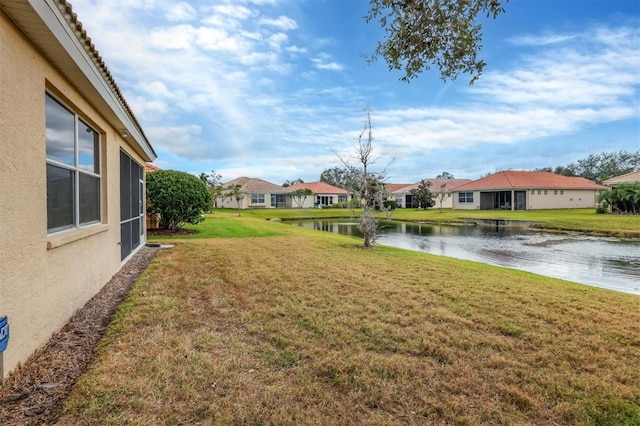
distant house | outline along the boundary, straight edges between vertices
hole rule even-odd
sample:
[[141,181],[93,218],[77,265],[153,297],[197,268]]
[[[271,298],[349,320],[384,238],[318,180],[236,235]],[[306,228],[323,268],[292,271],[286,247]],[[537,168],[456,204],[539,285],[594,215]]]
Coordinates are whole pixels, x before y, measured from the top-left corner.
[[621,184],[629,184],[640,183],[640,170],[618,176],[604,181],[603,184],[609,187],[612,187]]
[[[301,183],[292,185],[287,188],[293,191],[300,189],[310,189],[313,195],[305,199],[303,204],[301,207],[307,208],[314,207],[328,207],[338,203],[347,201],[351,198],[347,190],[322,182],[311,182],[309,183]],[[294,200],[293,207],[299,207]]]
[[557,209],[568,208],[595,208],[597,193],[608,188],[581,177],[568,177],[548,172],[528,171],[502,171],[459,186],[453,189],[453,209],[510,210]]
[[0,233],[3,243],[0,249],[0,317],[7,316],[10,327],[10,341],[3,355],[5,373],[9,372],[45,343],[80,308],[103,287],[122,266],[145,243],[145,163],[153,161],[157,156],[107,67],[68,3],[63,0],[0,0],[0,199]]
[[160,168],[150,163],[145,163],[145,172],[148,173],[157,171],[161,170]]
[[[461,185],[472,181],[468,179],[423,179],[432,185],[428,188],[434,195],[435,207],[452,208],[452,190]],[[399,208],[417,208],[418,206],[413,202],[413,198],[411,194],[412,190],[417,189],[421,182],[411,184],[389,184],[388,188],[396,202]],[[445,194],[441,206],[440,202],[441,194]]]
[[[290,196],[291,190],[287,188],[256,178],[241,177],[223,184],[223,193],[229,193],[230,188],[237,185],[242,198],[240,202],[240,209],[255,208],[276,208],[291,207],[292,200]],[[238,202],[234,197],[218,197],[218,205],[225,208],[238,208]]]

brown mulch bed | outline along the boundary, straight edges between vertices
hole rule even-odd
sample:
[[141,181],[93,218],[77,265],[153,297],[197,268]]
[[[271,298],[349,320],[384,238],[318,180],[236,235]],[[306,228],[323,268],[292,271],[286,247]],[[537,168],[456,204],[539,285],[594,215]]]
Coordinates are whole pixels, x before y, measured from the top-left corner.
[[56,419],[64,402],[78,379],[95,359],[97,353],[96,346],[119,307],[141,274],[158,252],[159,248],[145,246],[140,249],[103,288],[76,313],[60,331],[53,335],[47,344],[35,353],[9,376],[0,390],[0,426],[53,424]]

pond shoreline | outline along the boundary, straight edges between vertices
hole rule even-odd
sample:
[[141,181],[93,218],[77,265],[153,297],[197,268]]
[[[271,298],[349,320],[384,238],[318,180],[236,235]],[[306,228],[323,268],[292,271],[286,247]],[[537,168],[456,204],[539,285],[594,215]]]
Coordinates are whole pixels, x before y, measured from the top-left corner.
[[[443,222],[411,221],[381,221],[380,231],[375,240],[378,244],[489,264],[496,266],[522,270],[574,282],[639,295],[640,288],[637,284],[638,272],[637,267],[640,263],[640,239],[632,239],[610,234],[598,235],[593,232],[576,232],[564,230],[550,230],[539,227],[481,225],[471,222],[455,222],[454,226]],[[360,236],[356,222],[347,218],[334,219],[300,220],[286,222],[312,229],[352,236]]]
[[[621,238],[633,240],[640,240],[640,229],[638,232],[620,231],[592,230],[587,230],[579,228],[563,228],[547,225],[545,221],[524,220],[501,218],[491,218],[487,219],[477,218],[460,218],[463,220],[449,221],[451,220],[440,221],[417,219],[396,219],[392,217],[389,221],[407,223],[435,225],[458,226],[462,227],[485,226],[496,226],[495,221],[502,221],[497,226],[506,227],[514,227],[536,231],[547,232],[559,234],[576,234],[588,236],[609,237]],[[333,220],[357,220],[359,216],[354,214],[353,216],[329,216],[307,217],[265,218],[269,221],[288,222],[306,220],[312,221]],[[527,223],[529,226],[515,226],[505,225],[504,222],[513,223]],[[495,223],[484,224],[476,222],[487,220]],[[379,218],[380,221],[387,222],[386,218]]]

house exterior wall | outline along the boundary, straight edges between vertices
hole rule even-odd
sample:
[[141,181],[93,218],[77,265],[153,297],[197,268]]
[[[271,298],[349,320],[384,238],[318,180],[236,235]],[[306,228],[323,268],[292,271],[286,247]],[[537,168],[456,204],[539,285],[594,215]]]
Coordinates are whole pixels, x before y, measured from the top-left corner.
[[[264,203],[251,203],[251,193],[243,193],[244,197],[240,202],[240,209],[259,208],[276,208],[271,206],[271,193],[265,192],[264,195]],[[217,205],[222,208],[238,209],[238,203],[235,198],[226,198],[218,197],[217,200]],[[285,201],[286,207],[291,207],[291,198],[287,193],[285,196]]]
[[[114,129],[65,77],[56,70],[0,9],[0,135],[0,232],[3,242],[0,252],[0,316],[8,315],[10,329],[10,341],[4,355],[5,375],[47,341],[53,333],[60,329],[74,313],[102,288],[121,267],[120,246],[119,154],[121,148],[142,165],[145,161],[120,137],[118,129]],[[48,90],[89,123],[101,136],[101,223],[47,235],[47,196],[45,118],[45,94]]]
[[[575,189],[571,190],[549,189],[528,189],[526,192],[526,210],[551,209],[578,208],[595,208],[597,204],[596,199],[598,192],[597,190],[583,190]],[[473,203],[460,203],[458,197],[458,192],[454,191],[452,198],[453,204],[453,209],[470,210],[476,210],[481,208],[481,200],[482,196],[493,192],[506,191],[500,188],[499,190],[473,191],[463,191],[466,192],[473,192]],[[524,191],[522,188],[516,191]]]
[[537,189],[527,190],[527,209],[548,209],[571,208],[595,208],[597,205],[596,199],[598,194],[598,190],[579,190],[575,189],[571,190]]
[[466,192],[473,192],[473,202],[469,202],[461,203],[459,200],[458,192],[454,191],[452,193],[452,209],[472,210],[476,210],[480,209],[480,202],[481,198],[480,191],[463,191]]

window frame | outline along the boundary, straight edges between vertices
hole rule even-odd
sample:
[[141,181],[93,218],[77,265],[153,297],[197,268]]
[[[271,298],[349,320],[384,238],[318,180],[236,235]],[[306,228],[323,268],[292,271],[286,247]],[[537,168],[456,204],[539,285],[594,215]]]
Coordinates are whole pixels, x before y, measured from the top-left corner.
[[461,203],[473,203],[474,201],[474,195],[473,191],[469,191],[467,192],[459,192],[458,195],[458,202]]
[[[47,169],[69,172],[71,173],[71,201],[72,215],[70,223],[57,226],[49,227],[50,210],[49,193],[50,189],[49,172],[46,173],[47,191],[47,236],[65,231],[76,230],[98,225],[103,223],[103,161],[102,133],[93,126],[86,117],[82,115],[50,91],[45,91],[45,152],[49,141],[47,134],[47,121],[46,104],[48,98],[59,107],[73,116],[73,164],[67,164],[62,160],[53,158],[45,153],[45,162]],[[89,170],[81,159],[82,143],[80,133],[82,128],[93,131],[93,171]],[[90,188],[91,185],[81,185],[81,181],[94,183],[98,193],[90,191],[89,195],[97,200],[98,204],[96,211],[97,217],[92,214],[89,220],[83,221],[82,213],[83,200],[87,194],[83,195],[83,188]]]
[[251,193],[251,203],[252,205],[259,204],[265,204],[265,193]]

